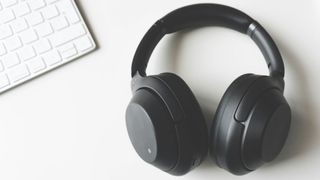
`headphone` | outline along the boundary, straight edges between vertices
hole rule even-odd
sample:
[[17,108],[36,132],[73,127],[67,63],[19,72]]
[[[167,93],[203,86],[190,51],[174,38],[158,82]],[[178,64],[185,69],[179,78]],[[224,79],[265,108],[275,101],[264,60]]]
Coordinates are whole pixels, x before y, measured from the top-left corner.
[[[271,37],[261,25],[243,12],[227,6],[215,4],[197,4],[180,8],[168,14],[154,24],[145,35],[137,49],[132,64],[132,80],[131,84],[133,96],[126,110],[126,126],[132,145],[140,157],[145,161],[164,171],[173,175],[184,175],[203,161],[209,151],[219,167],[223,168],[236,175],[242,175],[255,170],[262,165],[273,160],[280,152],[286,140],[289,130],[291,118],[291,110],[283,94],[284,88],[284,65],[280,52]],[[269,76],[246,74],[239,77],[228,87],[219,104],[209,133],[199,105],[191,90],[180,77],[172,73],[164,73],[157,75],[147,76],[145,71],[150,57],[157,44],[165,35],[185,29],[212,25],[226,27],[248,35],[258,46],[264,56],[270,72]]]

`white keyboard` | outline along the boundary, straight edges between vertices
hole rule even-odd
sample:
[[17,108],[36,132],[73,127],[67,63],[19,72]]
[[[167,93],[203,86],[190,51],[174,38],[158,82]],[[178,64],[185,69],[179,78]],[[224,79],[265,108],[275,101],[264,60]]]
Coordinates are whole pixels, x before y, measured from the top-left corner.
[[20,84],[61,65],[77,58],[95,49],[96,46],[74,1],[75,0],[0,0],[0,93]]

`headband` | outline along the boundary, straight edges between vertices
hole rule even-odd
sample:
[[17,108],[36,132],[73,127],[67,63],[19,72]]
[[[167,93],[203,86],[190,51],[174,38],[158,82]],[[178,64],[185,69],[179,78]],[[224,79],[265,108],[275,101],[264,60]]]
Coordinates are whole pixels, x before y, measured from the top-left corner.
[[250,36],[257,45],[263,54],[269,69],[270,76],[279,78],[283,78],[285,73],[283,61],[280,53],[274,41],[264,28],[257,22],[246,14],[236,9],[227,6],[215,4],[198,4],[196,5],[186,6],[171,12],[155,23],[144,36],[137,49],[132,64],[132,78],[138,73],[142,76],[146,76],[146,68],[153,50],[162,38],[167,34],[173,33],[184,29],[208,26],[219,26],[229,28]]

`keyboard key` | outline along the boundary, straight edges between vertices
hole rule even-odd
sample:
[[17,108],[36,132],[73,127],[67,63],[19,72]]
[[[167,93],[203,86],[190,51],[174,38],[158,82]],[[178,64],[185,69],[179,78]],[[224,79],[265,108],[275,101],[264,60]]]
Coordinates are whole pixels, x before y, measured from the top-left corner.
[[38,36],[34,30],[30,29],[30,30],[25,31],[20,34],[20,36],[23,42],[24,43],[26,44],[31,43],[37,40],[38,40]]
[[59,11],[57,10],[56,6],[52,5],[54,6],[45,7],[47,8],[43,9],[42,13],[44,17],[44,18],[49,19],[53,18],[59,15]]
[[22,3],[20,4],[14,8],[14,13],[15,11],[16,16],[23,16],[30,13],[31,11],[29,5],[26,3]]
[[19,37],[18,36],[14,36],[10,38],[6,40],[5,39],[5,44],[7,48],[9,51],[13,51],[21,47],[22,47],[22,43]]
[[54,32],[50,24],[48,23],[44,23],[38,26],[37,27],[36,29],[38,33],[41,37],[45,37],[53,33]]
[[31,9],[36,10],[37,10],[46,6],[46,2],[45,4],[44,0],[30,0],[29,3],[29,4],[31,8]]
[[76,47],[79,51],[85,51],[93,47],[93,43],[91,41],[88,37],[84,36],[85,37],[82,37],[78,39],[77,38],[74,42]]
[[4,68],[0,60],[0,72],[4,71]]
[[25,19],[21,18],[18,19],[14,21],[13,20],[12,26],[13,30],[17,33],[18,33],[22,31],[27,29],[28,27],[28,25]]
[[74,47],[65,51],[61,52],[62,58],[66,59],[69,58],[73,57],[73,56],[77,55],[78,52],[77,51]]
[[51,4],[57,2],[59,0],[46,0],[47,4]]
[[12,29],[11,29],[9,25],[1,25],[0,28],[0,39],[4,39],[11,36],[12,35],[13,35]]
[[0,61],[0,72],[4,71],[5,69]]
[[10,85],[10,83],[8,77],[6,75],[2,74],[1,76],[0,74],[0,89],[1,89],[9,85]]
[[29,62],[28,61],[28,66],[30,70],[32,73],[36,73],[40,71],[45,69],[46,67],[45,63],[44,63],[42,58],[36,58],[36,59]]
[[7,23],[15,19],[15,16],[12,10],[10,9],[6,9],[8,10],[4,10],[0,12],[0,23]]
[[57,3],[57,6],[60,11],[61,12],[66,15],[67,19],[72,23],[76,23],[80,21],[80,19],[77,12],[76,11],[73,4],[70,0],[63,0],[65,1],[61,1]]
[[70,44],[67,44],[63,46],[62,45],[59,49],[59,51],[63,59],[66,59],[74,56],[78,54],[76,53],[78,53],[76,48],[74,47],[73,43],[68,43]]
[[30,73],[26,65],[20,65],[8,72],[9,79],[14,82],[16,82],[22,80],[30,75]]
[[34,47],[36,51],[40,54],[44,53],[52,49],[52,47],[50,43],[47,39],[43,39],[38,42],[34,44]]
[[58,51],[53,51],[46,53],[43,57],[43,58],[47,65],[51,66],[56,64],[60,62],[62,61],[60,60],[62,60],[60,55]]
[[72,42],[70,43],[66,43],[68,44],[63,45],[58,48],[59,52],[67,51],[68,50],[74,48],[74,46]]
[[78,25],[74,25],[66,29],[56,33],[49,37],[50,41],[52,42],[53,46],[58,46],[68,42],[74,39],[82,36],[86,34],[86,30],[84,28],[81,24],[76,24]]
[[65,17],[61,16],[62,17],[58,17],[51,20],[51,24],[53,28],[57,31],[61,30],[68,27],[69,25],[69,24]]
[[18,51],[18,54],[21,60],[24,61],[28,60],[36,56],[36,54],[32,46],[27,46],[23,48]]
[[37,25],[44,22],[44,19],[41,13],[36,12],[34,13],[33,13],[26,18],[29,24],[31,24],[33,26]]
[[2,56],[6,54],[7,52],[7,51],[4,45],[1,43],[0,46],[0,56]]
[[3,57],[2,60],[3,63],[6,68],[10,68],[14,66],[19,64],[20,62],[20,61],[17,55],[15,54],[17,53],[13,53],[9,54]]
[[6,7],[8,7],[16,4],[19,2],[16,0],[3,0],[1,1],[3,6]]

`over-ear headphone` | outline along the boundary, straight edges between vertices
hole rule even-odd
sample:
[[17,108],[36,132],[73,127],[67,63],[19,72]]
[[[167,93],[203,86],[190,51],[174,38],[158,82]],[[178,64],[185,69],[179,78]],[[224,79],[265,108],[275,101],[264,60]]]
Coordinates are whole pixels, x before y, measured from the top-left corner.
[[[173,175],[183,175],[201,163],[206,156],[208,149],[218,165],[232,173],[238,175],[246,174],[258,168],[263,164],[272,160],[280,153],[288,134],[291,118],[291,110],[283,95],[284,87],[284,66],[282,58],[278,49],[271,37],[261,25],[243,12],[227,6],[215,4],[197,4],[175,10],[156,22],[145,35],[140,43],[135,54],[132,65],[132,88],[133,96],[126,110],[126,123],[129,136],[136,151],[143,160]],[[209,135],[202,112],[195,97],[185,82],[175,74],[165,73],[159,75],[147,76],[145,71],[152,52],[160,40],[167,34],[176,32],[185,29],[212,25],[230,28],[250,36],[262,51],[270,72],[270,76],[263,76],[251,74],[245,74],[236,79],[227,89],[217,109]]]

